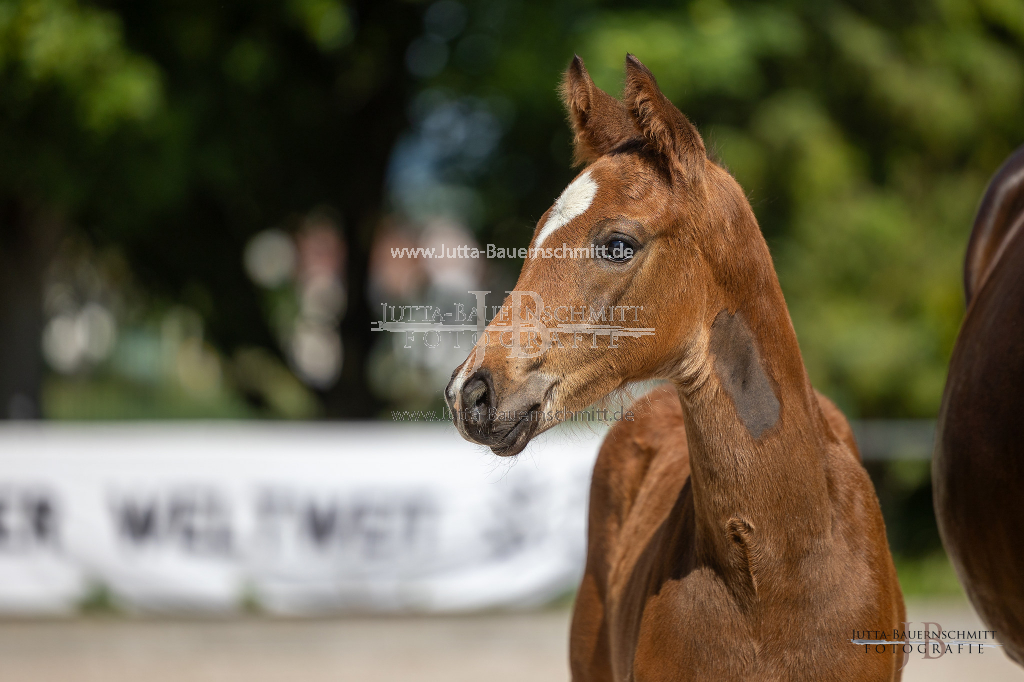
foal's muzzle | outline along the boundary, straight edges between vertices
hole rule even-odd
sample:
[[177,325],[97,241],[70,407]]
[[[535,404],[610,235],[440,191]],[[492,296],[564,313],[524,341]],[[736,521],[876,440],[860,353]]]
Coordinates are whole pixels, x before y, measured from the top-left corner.
[[462,435],[470,440],[490,447],[494,453],[500,456],[512,456],[523,450],[539,426],[540,403],[532,404],[524,409],[506,408],[499,409],[499,401],[495,390],[493,378],[489,370],[482,368],[477,370],[459,386],[457,382],[457,375],[453,375],[445,391],[446,400],[453,415],[453,422]]

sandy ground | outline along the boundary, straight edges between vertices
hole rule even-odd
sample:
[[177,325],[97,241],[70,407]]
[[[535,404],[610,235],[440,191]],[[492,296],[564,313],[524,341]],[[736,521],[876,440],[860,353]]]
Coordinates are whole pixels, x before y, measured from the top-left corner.
[[[399,681],[446,682],[564,682],[568,679],[566,645],[569,612],[564,610],[449,617],[355,618],[317,620],[282,620],[266,618],[211,620],[92,618],[72,620],[0,620],[0,682],[270,682],[298,680],[302,682],[395,682]],[[1024,681],[1024,673],[997,650],[989,650],[981,655],[947,655],[935,661],[913,657],[903,679],[908,682],[978,680],[989,682]],[[980,628],[980,622],[964,602],[911,602],[908,616],[916,622],[933,621],[948,629]]]

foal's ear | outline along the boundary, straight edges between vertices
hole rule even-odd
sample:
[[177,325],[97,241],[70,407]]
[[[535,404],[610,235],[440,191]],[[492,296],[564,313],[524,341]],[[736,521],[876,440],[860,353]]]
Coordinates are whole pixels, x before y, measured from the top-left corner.
[[574,160],[577,165],[592,162],[625,141],[639,135],[623,103],[606,93],[596,86],[586,70],[583,61],[579,56],[575,56],[563,78],[561,92],[574,134]]
[[672,171],[681,175],[685,182],[697,182],[702,178],[706,156],[705,146],[697,130],[683,114],[662,94],[652,73],[633,54],[626,54],[626,79],[624,97],[626,106],[640,132],[650,148],[667,160]]

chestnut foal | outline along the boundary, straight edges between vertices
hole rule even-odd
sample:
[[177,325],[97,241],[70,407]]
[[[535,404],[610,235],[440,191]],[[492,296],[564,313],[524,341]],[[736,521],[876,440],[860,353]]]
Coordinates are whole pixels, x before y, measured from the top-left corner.
[[[563,93],[575,137],[577,159],[588,165],[540,220],[513,296],[512,316],[493,320],[447,386],[446,396],[461,434],[501,455],[517,455],[533,436],[555,424],[568,410],[582,409],[632,381],[661,378],[672,383],[638,402],[635,421],[619,421],[606,437],[595,466],[590,503],[588,558],[573,617],[570,657],[575,681],[786,680],[892,680],[900,678],[901,647],[857,645],[851,639],[892,639],[904,619],[904,607],[877,499],[843,415],[810,385],[766,243],[743,192],[728,172],[708,159],[699,132],[660,91],[652,74],[635,57],[627,56],[624,102],[597,89],[577,56],[564,76]],[[654,332],[653,338],[598,337],[577,344],[586,325],[544,325],[608,311]],[[546,249],[565,246],[594,253],[588,258],[549,258]],[[534,330],[517,354],[505,352],[511,329],[513,347],[527,328]]]

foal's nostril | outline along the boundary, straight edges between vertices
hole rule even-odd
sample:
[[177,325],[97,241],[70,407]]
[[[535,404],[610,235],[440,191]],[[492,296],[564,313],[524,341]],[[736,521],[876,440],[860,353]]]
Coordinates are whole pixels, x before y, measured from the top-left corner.
[[468,426],[476,427],[476,430],[486,431],[490,418],[490,411],[494,397],[490,374],[485,370],[478,370],[464,385],[461,392],[462,414],[464,419]]
[[486,403],[488,395],[488,389],[486,383],[481,379],[477,378],[467,384],[465,392],[466,407],[475,407]]
[[488,411],[488,387],[486,382],[479,378],[475,378],[466,384],[463,394],[463,406],[466,411],[466,416],[468,421],[475,424],[482,424],[486,419]]

